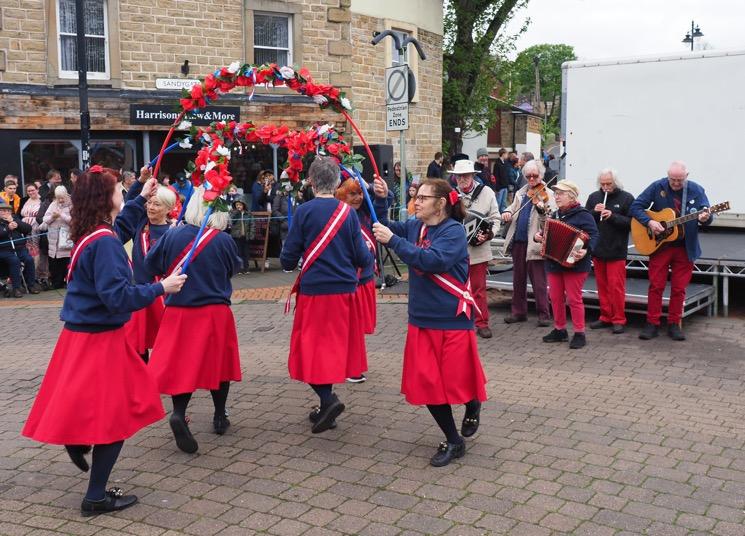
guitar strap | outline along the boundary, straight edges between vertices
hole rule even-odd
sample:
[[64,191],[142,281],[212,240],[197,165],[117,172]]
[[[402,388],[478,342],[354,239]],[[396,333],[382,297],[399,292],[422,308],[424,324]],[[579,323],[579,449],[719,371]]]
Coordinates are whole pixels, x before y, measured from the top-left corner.
[[685,216],[686,214],[687,193],[688,187],[688,183],[687,179],[684,183],[684,184],[681,201],[681,205],[680,216]]

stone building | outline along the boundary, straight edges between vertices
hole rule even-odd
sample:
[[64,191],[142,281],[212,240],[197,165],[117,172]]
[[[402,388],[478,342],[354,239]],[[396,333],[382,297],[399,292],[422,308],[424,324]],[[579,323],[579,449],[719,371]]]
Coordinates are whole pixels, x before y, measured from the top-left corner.
[[[441,145],[442,0],[214,0],[205,3],[192,0],[85,0],[92,162],[127,169],[137,169],[157,154],[172,119],[181,86],[235,60],[251,63],[273,62],[307,67],[319,83],[330,83],[346,91],[354,107],[353,116],[371,144],[391,144],[397,154],[398,133],[385,133],[384,72],[401,60],[390,38],[372,47],[373,32],[390,29],[417,37],[427,53],[427,61],[409,60],[419,86],[409,111],[411,128],[407,134],[407,160],[409,169],[423,171]],[[13,172],[27,182],[41,177],[52,167],[65,172],[81,165],[75,27],[75,0],[4,0],[0,6],[0,152],[0,176]],[[210,109],[221,117],[301,127],[324,121],[335,123],[351,142],[358,143],[340,115],[320,109],[308,99],[284,88],[257,88],[250,103],[246,90],[225,95]],[[237,180],[250,182],[257,170],[271,166],[271,148],[256,146],[244,154]],[[179,149],[164,159],[163,170],[172,174],[181,170],[195,152]]]

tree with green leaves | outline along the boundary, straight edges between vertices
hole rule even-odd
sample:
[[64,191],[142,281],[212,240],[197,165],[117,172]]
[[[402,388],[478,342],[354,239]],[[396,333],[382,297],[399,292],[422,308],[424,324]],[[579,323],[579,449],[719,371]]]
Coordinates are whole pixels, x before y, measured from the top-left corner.
[[[490,97],[497,86],[500,61],[511,48],[515,37],[505,35],[503,31],[507,24],[515,15],[517,11],[526,6],[529,0],[444,0],[444,68],[442,130],[444,151],[450,153],[460,152],[462,147],[462,136],[466,131],[483,132],[494,123],[496,116],[495,111],[497,103]],[[527,19],[518,34],[526,30],[529,21]]]
[[[526,101],[533,103],[542,102],[545,108],[545,120],[544,132],[557,133],[561,106],[562,73],[561,66],[564,62],[577,59],[573,47],[565,44],[541,44],[532,46],[520,52],[514,61],[505,66],[501,76],[505,84],[509,101],[516,105]],[[536,96],[536,70],[538,74],[540,96]]]

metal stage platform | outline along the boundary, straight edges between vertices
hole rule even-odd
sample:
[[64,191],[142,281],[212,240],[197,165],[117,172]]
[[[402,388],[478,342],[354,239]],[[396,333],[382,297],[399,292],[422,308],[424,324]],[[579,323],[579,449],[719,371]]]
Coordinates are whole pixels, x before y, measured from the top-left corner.
[[[713,310],[715,315],[718,311],[718,290],[721,283],[722,289],[722,312],[726,317],[729,306],[729,281],[730,277],[745,278],[745,230],[728,230],[709,229],[699,234],[702,251],[702,257],[698,259],[694,266],[694,274],[712,277],[713,299]],[[640,255],[630,242],[627,264],[627,270],[644,272],[648,270],[648,256]],[[492,251],[496,259],[505,259],[501,252],[505,241],[495,238],[492,242]]]
[[[711,316],[714,312],[715,298],[715,288],[711,285],[692,283],[687,287],[683,315],[685,317],[703,309],[707,309],[707,315]],[[627,278],[625,310],[629,313],[646,314],[647,310],[647,293],[648,281],[643,279]],[[512,291],[512,270],[508,270],[497,273],[490,273],[487,277],[487,288],[491,288],[508,291]],[[583,286],[583,298],[586,308],[599,308],[597,287],[594,276],[590,275]],[[670,286],[668,284],[663,295],[663,311],[668,311]],[[528,300],[533,301],[532,285],[528,281]]]

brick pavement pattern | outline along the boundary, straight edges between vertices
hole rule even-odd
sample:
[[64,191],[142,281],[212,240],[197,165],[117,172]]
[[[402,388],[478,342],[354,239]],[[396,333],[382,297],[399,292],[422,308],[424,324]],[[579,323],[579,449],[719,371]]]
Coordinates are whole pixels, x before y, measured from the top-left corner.
[[664,336],[650,342],[638,341],[636,327],[623,337],[590,331],[588,347],[579,351],[539,342],[544,331],[530,324],[502,325],[500,311],[494,311],[494,339],[479,342],[488,379],[490,400],[483,407],[481,430],[467,442],[467,456],[444,468],[432,468],[427,463],[441,437],[426,409],[407,405],[398,392],[406,319],[405,304],[382,304],[379,308],[379,332],[368,339],[371,370],[367,383],[336,388],[349,409],[340,417],[338,429],[313,436],[306,414],[316,400],[308,387],[288,380],[286,362],[291,317],[282,316],[282,301],[235,304],[245,380],[231,389],[229,405],[233,427],[221,438],[211,432],[212,403],[207,393],[196,394],[189,411],[200,451],[192,457],[177,450],[165,419],[127,441],[110,483],[140,496],[140,504],[117,514],[82,519],[78,508],[88,480],[69,461],[61,447],[35,444],[19,435],[59,331],[58,306],[40,301],[32,307],[0,308],[0,324],[4,325],[0,357],[0,535],[186,535],[440,535],[512,534],[517,535],[745,535],[745,444],[742,320],[698,316],[685,322],[689,341],[673,344]]

